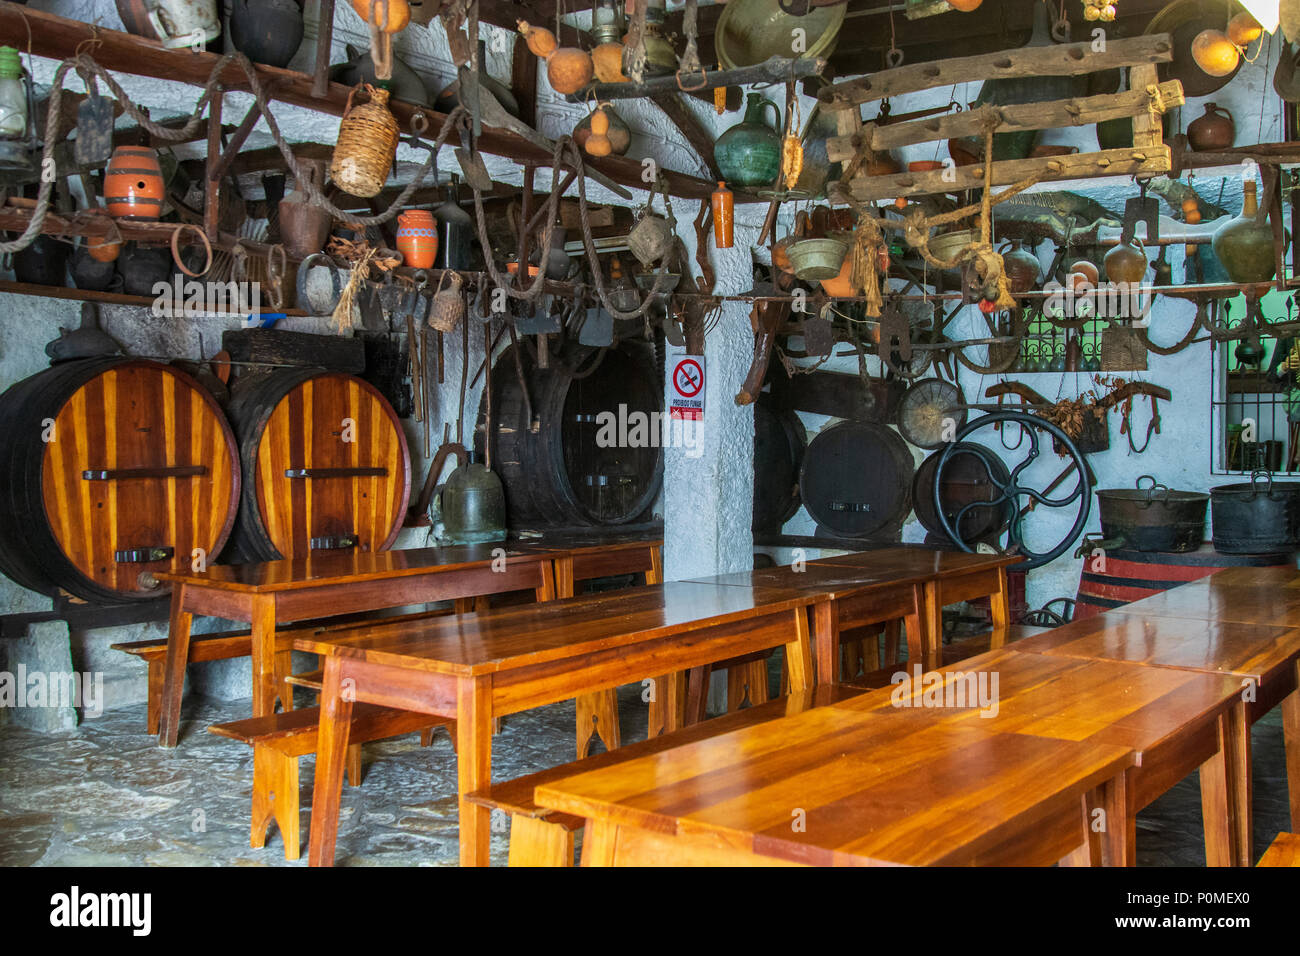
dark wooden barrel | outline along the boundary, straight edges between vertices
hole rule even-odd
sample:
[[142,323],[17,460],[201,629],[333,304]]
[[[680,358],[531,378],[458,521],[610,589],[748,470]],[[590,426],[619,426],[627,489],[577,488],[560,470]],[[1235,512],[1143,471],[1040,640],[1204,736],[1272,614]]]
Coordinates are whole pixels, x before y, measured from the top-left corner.
[[1085,618],[1136,601],[1184,583],[1202,578],[1228,567],[1263,567],[1293,564],[1293,555],[1283,553],[1247,555],[1218,553],[1209,543],[1203,543],[1198,549],[1187,552],[1147,552],[1130,549],[1106,550],[1104,565],[1085,553],[1074,613],[1074,619]]
[[752,531],[776,531],[797,512],[800,504],[799,472],[806,445],[806,430],[798,415],[792,409],[775,409],[760,401],[754,405],[754,477]]
[[[960,442],[944,470],[941,497],[944,513],[950,523],[961,509],[972,502],[993,500],[999,493],[990,477],[1005,485],[1010,476],[1005,464],[996,453],[977,443]],[[941,448],[927,457],[917,469],[912,486],[913,506],[918,520],[927,531],[946,542],[952,541],[944,531],[934,504],[934,486],[938,463],[945,450]],[[965,542],[970,543],[986,539],[999,533],[1011,518],[1011,502],[1005,502],[997,507],[975,507],[966,512],[956,530]]]
[[901,525],[910,511],[914,462],[906,443],[894,430],[885,426],[857,421],[843,421],[823,429],[808,445],[800,472],[800,494],[805,507],[819,526],[836,535],[852,537],[869,536]]
[[0,398],[0,484],[0,570],[24,587],[53,596],[63,593],[97,604],[123,604],[157,597],[166,591],[141,585],[141,573],[192,567],[197,548],[211,564],[230,536],[239,497],[240,479],[236,441],[219,406],[195,380],[175,368],[149,361],[115,357],[63,362],[12,386]]
[[410,459],[406,440],[394,410],[375,387],[352,375],[320,369],[283,369],[240,379],[233,392],[228,412],[238,438],[243,474],[243,492],[229,559],[237,561],[273,560],[335,550],[373,551],[390,548],[402,526],[410,491]]
[[[624,343],[604,350],[576,346],[567,348],[544,369],[536,368],[528,356],[523,359],[525,385],[521,383],[512,349],[506,349],[494,364],[492,389],[491,466],[503,480],[509,526],[613,526],[638,521],[651,511],[661,489],[663,456],[658,426],[638,435],[632,427],[625,429],[626,444],[610,443],[606,412],[618,419],[622,407],[630,427],[643,414],[647,424],[662,414],[663,385],[654,350],[640,343]],[[483,453],[487,411],[485,395],[480,407],[475,441],[478,452]]]

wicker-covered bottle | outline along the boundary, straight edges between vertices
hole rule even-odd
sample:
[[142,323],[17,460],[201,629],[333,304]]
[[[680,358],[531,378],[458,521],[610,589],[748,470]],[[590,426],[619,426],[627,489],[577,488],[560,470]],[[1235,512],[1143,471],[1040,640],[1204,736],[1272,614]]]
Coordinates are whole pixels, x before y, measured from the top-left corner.
[[[363,83],[349,94],[348,102],[342,119],[330,169],[331,178],[344,191],[351,195],[364,198],[373,197],[381,191],[392,167],[399,137],[399,126],[387,106],[389,91]],[[355,107],[352,100],[358,89],[362,89],[370,99]]]

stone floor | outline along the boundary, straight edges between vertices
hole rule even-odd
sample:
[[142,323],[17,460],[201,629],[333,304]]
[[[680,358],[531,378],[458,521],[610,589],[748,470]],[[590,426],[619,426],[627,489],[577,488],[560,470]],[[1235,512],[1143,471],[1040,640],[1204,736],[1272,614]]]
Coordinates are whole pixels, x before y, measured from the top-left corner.
[[[179,747],[167,752],[143,731],[144,707],[116,709],[71,731],[46,735],[9,727],[0,730],[0,866],[286,865],[277,833],[263,850],[248,847],[252,754],[248,747],[204,732],[207,725],[248,715],[250,701],[186,700]],[[336,858],[339,865],[456,865],[455,755],[445,732],[437,731],[433,745],[423,750],[414,736],[365,746],[365,779],[361,788],[345,788]],[[1138,816],[1138,864],[1146,866],[1203,865],[1198,781],[1193,774]],[[494,744],[494,776],[510,778],[573,758],[574,710],[569,702],[509,718]],[[1254,727],[1255,859],[1288,822],[1280,711],[1276,709]],[[645,711],[636,686],[619,692],[625,739],[644,737]],[[304,850],[309,828],[312,757],[301,760]],[[507,833],[493,835],[493,862],[506,863]]]

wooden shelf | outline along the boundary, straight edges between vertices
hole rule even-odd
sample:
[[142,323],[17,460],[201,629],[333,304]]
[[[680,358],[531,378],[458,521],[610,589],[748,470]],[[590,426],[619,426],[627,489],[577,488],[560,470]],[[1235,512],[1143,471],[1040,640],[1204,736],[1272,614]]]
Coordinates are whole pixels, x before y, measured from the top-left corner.
[[[0,280],[0,293],[6,293],[105,304],[152,308],[155,302],[153,297],[87,290],[70,287],[59,287],[25,283],[7,280]],[[288,316],[305,316],[309,313],[296,309],[277,310]],[[206,313],[215,316],[227,315],[245,318],[246,313]],[[277,311],[268,308],[260,310],[259,314],[273,313]]]
[[[75,55],[83,44],[99,64],[108,70],[203,86],[221,57],[217,54],[165,49],[156,41],[119,31],[108,30],[11,2],[0,0],[0,35],[15,41],[30,35],[32,54],[61,61]],[[341,117],[351,88],[332,82],[323,98],[312,97],[313,77],[303,72],[256,65],[257,74],[264,84],[275,85],[271,100]],[[508,130],[485,126],[478,142],[482,151],[524,163],[550,165],[551,152]],[[612,156],[598,159],[584,156],[585,164],[623,186],[644,190],[640,160]],[[669,194],[675,197],[708,200],[717,183],[663,168]],[[403,130],[409,130],[411,117],[419,111],[430,121],[426,136],[430,140],[437,136],[448,116],[430,109],[391,98],[388,105]],[[248,91],[247,77],[241,68],[231,63],[219,77],[225,90]],[[757,197],[736,192],[736,202],[758,202]],[[447,145],[460,145],[455,131],[447,137]]]

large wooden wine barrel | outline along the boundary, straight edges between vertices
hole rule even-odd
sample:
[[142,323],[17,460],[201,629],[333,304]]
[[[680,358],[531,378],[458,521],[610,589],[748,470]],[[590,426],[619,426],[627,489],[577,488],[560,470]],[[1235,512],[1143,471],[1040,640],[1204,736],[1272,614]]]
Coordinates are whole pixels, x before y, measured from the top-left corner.
[[330,550],[378,551],[391,547],[402,525],[410,490],[410,453],[398,419],[390,405],[372,385],[352,375],[320,369],[283,369],[241,380],[236,386],[228,411],[238,439],[243,472],[243,492],[229,559],[241,561],[272,560]]
[[1086,618],[1214,573],[1228,567],[1261,567],[1293,564],[1293,556],[1285,553],[1245,555],[1219,553],[1208,542],[1191,552],[1155,552],[1126,549],[1107,550],[1100,557],[1085,553],[1074,613],[1074,619]]
[[[945,468],[941,493],[944,514],[951,523],[962,509],[975,502],[988,502],[1000,496],[992,478],[1004,486],[1010,475],[1005,464],[995,452],[974,442],[960,442]],[[940,540],[950,542],[934,504],[934,489],[938,462],[946,449],[940,449],[927,457],[916,471],[912,489],[913,505],[917,519],[928,532]],[[996,507],[971,507],[963,516],[956,530],[964,542],[970,544],[998,535],[1011,519],[1011,502],[1007,501]]]
[[122,604],[156,597],[163,592],[140,585],[141,573],[192,567],[197,548],[206,562],[213,562],[231,532],[241,487],[235,438],[215,400],[194,380],[177,369],[149,361],[114,357],[62,362],[9,388],[0,398],[0,495],[0,570],[22,586],[53,596],[63,592],[91,603]]
[[797,512],[800,504],[799,487],[799,471],[806,445],[806,429],[797,414],[792,409],[775,409],[760,400],[754,406],[754,475],[752,531],[776,531]]
[[807,511],[820,527],[838,536],[863,537],[895,529],[901,525],[910,511],[914,461],[905,441],[894,431],[886,426],[857,421],[843,421],[823,429],[808,445],[800,472],[800,493]]
[[[662,481],[662,449],[658,427],[636,429],[636,423],[661,414],[663,387],[654,350],[640,343],[625,343],[606,349],[568,348],[544,370],[524,359],[526,395],[510,348],[494,364],[492,389],[491,466],[502,479],[506,497],[508,523],[511,527],[548,526],[615,526],[645,518],[658,497]],[[486,394],[480,404],[476,446],[483,453],[487,413]],[[608,415],[625,424],[621,440],[609,441]]]

